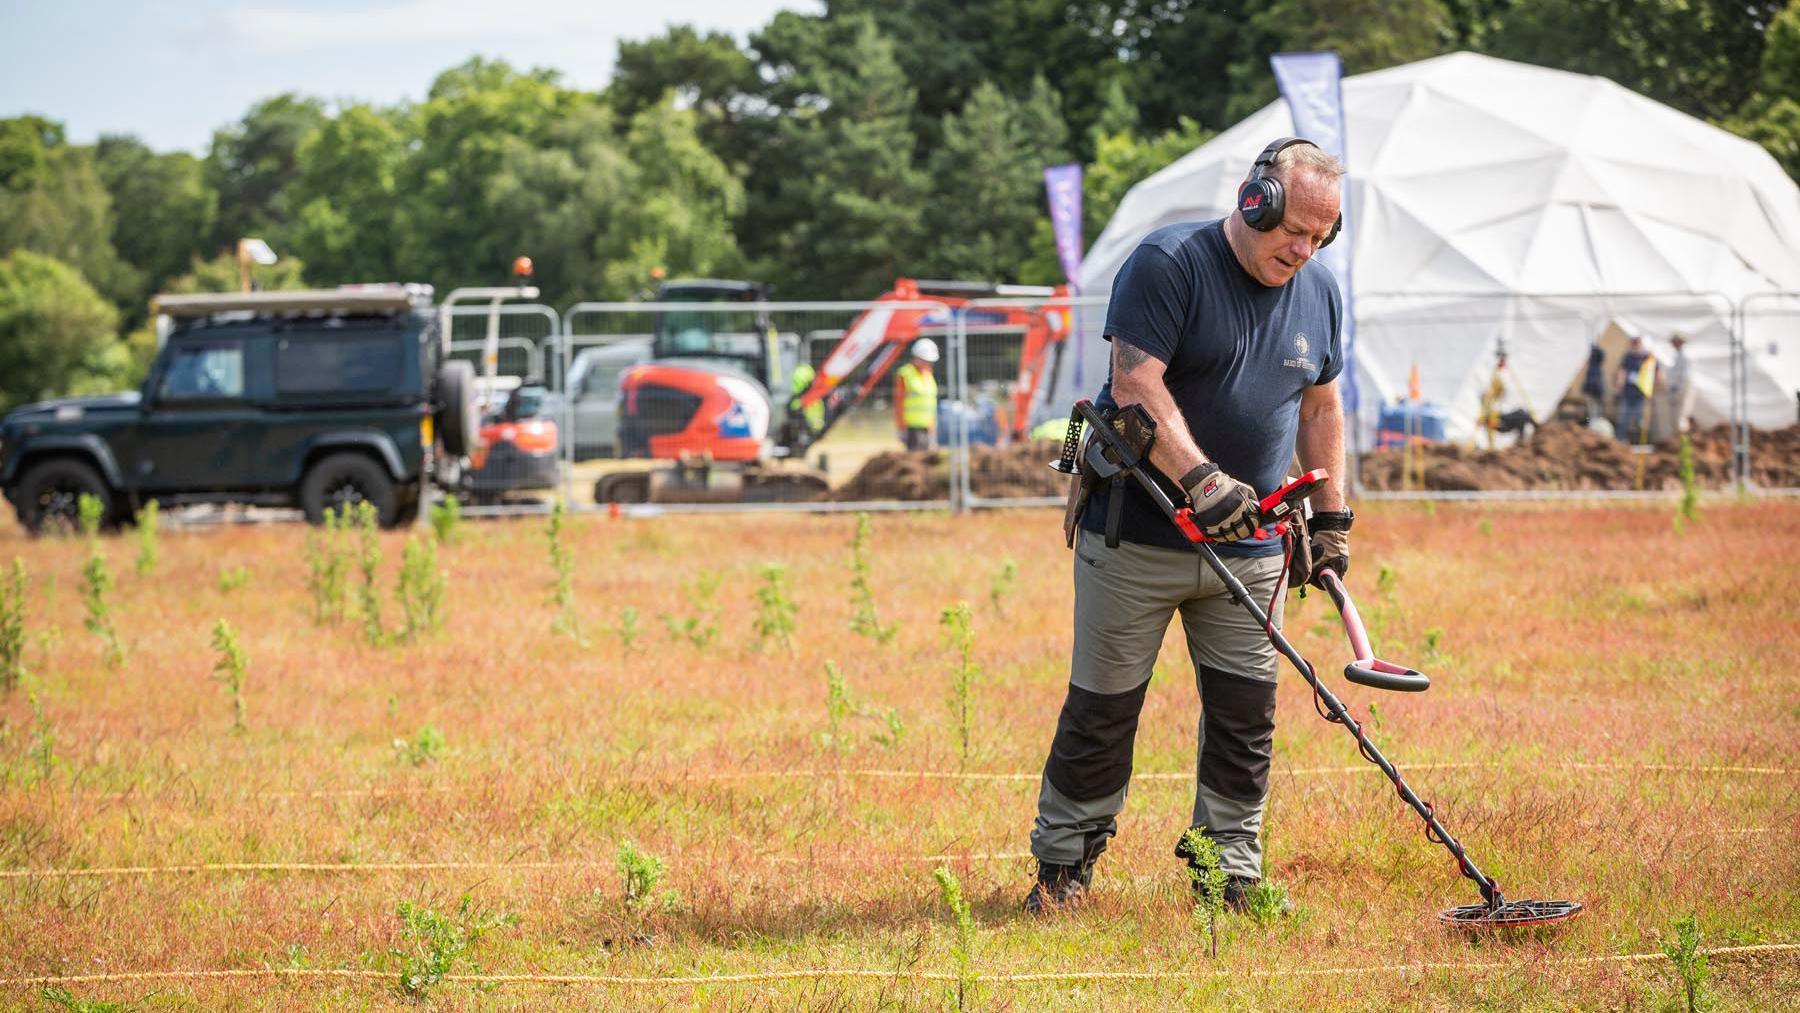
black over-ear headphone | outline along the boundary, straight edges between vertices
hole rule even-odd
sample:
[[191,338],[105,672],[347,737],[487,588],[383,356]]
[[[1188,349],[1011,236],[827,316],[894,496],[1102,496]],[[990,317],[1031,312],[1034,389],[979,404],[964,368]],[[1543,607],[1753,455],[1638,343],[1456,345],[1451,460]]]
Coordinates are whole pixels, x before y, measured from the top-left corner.
[[[1315,145],[1302,137],[1283,137],[1271,142],[1255,160],[1250,177],[1238,188],[1237,209],[1246,224],[1255,231],[1266,232],[1273,230],[1282,223],[1285,212],[1285,190],[1282,181],[1266,174],[1280,152],[1294,145]],[[1341,212],[1320,248],[1329,245],[1338,235],[1342,226]]]

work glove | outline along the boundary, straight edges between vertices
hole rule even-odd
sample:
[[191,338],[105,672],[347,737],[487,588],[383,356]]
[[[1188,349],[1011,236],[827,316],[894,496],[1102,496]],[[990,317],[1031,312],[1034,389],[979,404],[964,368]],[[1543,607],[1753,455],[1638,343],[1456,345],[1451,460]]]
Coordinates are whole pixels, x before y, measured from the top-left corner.
[[1315,512],[1308,522],[1312,563],[1308,583],[1323,589],[1322,572],[1328,569],[1333,570],[1342,578],[1348,570],[1348,535],[1353,515],[1349,510],[1343,511]]
[[1194,519],[1207,539],[1217,542],[1233,542],[1252,536],[1260,523],[1258,498],[1253,488],[1221,471],[1216,464],[1206,462],[1190,470],[1180,482],[1189,497]]

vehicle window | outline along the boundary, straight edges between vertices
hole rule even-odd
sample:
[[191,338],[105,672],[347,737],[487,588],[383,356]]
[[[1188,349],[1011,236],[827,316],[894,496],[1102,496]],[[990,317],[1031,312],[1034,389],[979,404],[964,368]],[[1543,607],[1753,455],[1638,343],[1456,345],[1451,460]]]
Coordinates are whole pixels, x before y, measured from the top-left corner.
[[543,412],[544,389],[540,387],[517,387],[508,400],[502,415],[508,422],[539,417]]
[[193,399],[230,399],[243,397],[243,347],[236,343],[179,346],[174,352],[159,387],[159,398],[172,400]]
[[622,371],[626,368],[625,364],[603,364],[597,366],[590,372],[583,389],[583,397],[596,398],[615,397],[618,393],[619,381]]
[[277,343],[275,355],[276,392],[283,394],[309,394],[382,391],[393,389],[400,382],[405,343],[388,336],[370,337],[332,337],[286,338]]

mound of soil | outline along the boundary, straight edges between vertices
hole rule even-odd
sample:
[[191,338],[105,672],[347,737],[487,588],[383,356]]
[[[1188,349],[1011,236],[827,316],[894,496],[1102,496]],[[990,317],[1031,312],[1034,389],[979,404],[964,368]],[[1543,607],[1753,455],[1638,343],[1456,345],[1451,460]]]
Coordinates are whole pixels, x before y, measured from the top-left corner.
[[842,502],[885,500],[918,501],[947,498],[949,482],[949,457],[944,451],[932,450],[919,452],[891,451],[874,456],[846,483],[832,492],[832,499]]
[[[1061,497],[1067,493],[1066,480],[1047,466],[1059,453],[1060,442],[1053,440],[1021,442],[1002,449],[978,445],[971,447],[970,486],[976,496],[989,498]],[[836,501],[893,500],[918,501],[948,498],[950,469],[948,453],[942,450],[916,452],[892,451],[871,458],[854,477],[831,494]]]
[[[1646,456],[1634,452],[1621,442],[1571,422],[1551,422],[1538,429],[1530,439],[1496,451],[1475,450],[1462,443],[1429,444],[1414,449],[1414,476],[1424,489],[1444,491],[1511,490],[1629,490],[1635,488],[1641,460],[1645,490],[1679,490],[1679,437],[1655,446]],[[1800,424],[1779,430],[1752,433],[1751,478],[1760,487],[1792,487],[1800,483]],[[1731,428],[1723,425],[1691,434],[1695,478],[1702,487],[1717,488],[1731,483]],[[1378,490],[1402,490],[1406,454],[1398,447],[1363,455],[1360,474],[1365,487]]]
[[994,499],[1015,498],[1065,497],[1068,490],[1068,478],[1050,469],[1049,464],[1060,454],[1061,442],[1053,439],[1022,442],[1003,448],[977,446],[971,447],[970,476],[971,491],[978,497]]

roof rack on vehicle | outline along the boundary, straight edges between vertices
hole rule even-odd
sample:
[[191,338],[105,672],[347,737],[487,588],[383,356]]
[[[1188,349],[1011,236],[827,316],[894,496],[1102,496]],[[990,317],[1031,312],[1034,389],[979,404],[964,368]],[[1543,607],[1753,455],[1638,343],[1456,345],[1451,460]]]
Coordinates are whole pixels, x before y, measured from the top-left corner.
[[247,311],[263,314],[309,313],[380,313],[429,308],[433,289],[427,285],[344,285],[335,289],[322,289],[233,293],[168,294],[156,296],[152,302],[152,313],[177,318],[197,318],[230,311]]

